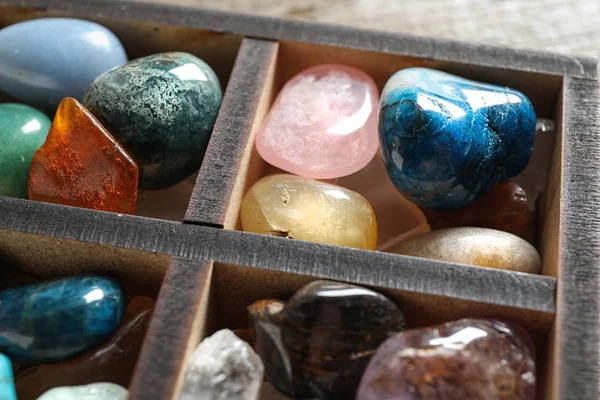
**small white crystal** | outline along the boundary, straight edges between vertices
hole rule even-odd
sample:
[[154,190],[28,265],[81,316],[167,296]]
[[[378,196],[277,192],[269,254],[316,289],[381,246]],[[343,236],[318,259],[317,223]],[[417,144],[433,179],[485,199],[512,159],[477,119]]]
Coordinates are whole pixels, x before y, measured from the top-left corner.
[[37,399],[39,400],[127,400],[128,394],[128,390],[119,385],[112,383],[94,383],[89,385],[79,386],[73,386],[57,387],[49,390]]
[[203,340],[194,352],[188,365],[185,378],[181,392],[180,400],[257,400],[263,379],[264,366],[260,358],[254,351],[249,344],[240,339],[230,330],[224,329]]

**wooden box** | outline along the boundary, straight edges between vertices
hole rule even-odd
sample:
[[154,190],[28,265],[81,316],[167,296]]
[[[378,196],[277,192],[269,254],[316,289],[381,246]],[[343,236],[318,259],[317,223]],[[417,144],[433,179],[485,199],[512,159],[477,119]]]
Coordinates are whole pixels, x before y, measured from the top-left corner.
[[[97,0],[0,0],[0,28],[23,20],[53,16],[68,16],[94,20],[110,28],[122,41],[131,58],[169,50],[189,51],[210,63],[227,89],[209,147],[194,185],[182,189],[179,199],[162,198],[186,210],[179,212],[182,222],[93,211],[0,196],[0,276],[10,279],[14,266],[43,278],[91,271],[114,273],[136,294],[159,295],[156,307],[131,384],[131,400],[177,399],[187,360],[198,342],[217,328],[240,328],[247,325],[245,307],[259,298],[288,298],[295,290],[313,279],[324,278],[370,286],[396,300],[406,315],[410,328],[471,316],[505,317],[522,324],[533,336],[538,349],[539,399],[598,399],[599,387],[600,189],[600,105],[595,60],[306,22],[140,3]],[[386,253],[351,249],[239,232],[237,219],[242,195],[268,168],[253,149],[254,136],[281,85],[294,74],[309,66],[326,62],[340,62],[358,67],[370,74],[381,88],[394,71],[411,66],[433,67],[474,79],[513,87],[529,95],[539,116],[554,119],[557,129],[549,180],[538,206],[537,243],[543,262],[542,276],[441,262]]]

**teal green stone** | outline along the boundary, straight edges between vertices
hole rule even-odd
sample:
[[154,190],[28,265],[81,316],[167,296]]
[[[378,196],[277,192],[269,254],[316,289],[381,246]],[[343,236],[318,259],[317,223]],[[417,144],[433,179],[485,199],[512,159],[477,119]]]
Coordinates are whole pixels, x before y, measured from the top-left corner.
[[5,196],[26,198],[30,166],[35,152],[44,143],[52,123],[47,116],[41,112],[26,105],[10,103],[0,104],[0,195]]
[[116,331],[124,312],[125,304],[125,296],[119,284],[113,279],[91,275],[83,275],[52,281],[32,284],[0,291],[0,351],[10,357],[13,362],[36,364],[65,360],[102,343]]
[[143,189],[161,189],[176,184],[199,169],[207,147],[222,99],[221,87],[215,72],[202,60],[190,54],[178,52],[157,54],[134,60],[123,66],[108,71],[95,80],[86,93],[84,100],[85,107],[97,117],[134,159],[139,167],[139,186]]
[[10,359],[4,354],[0,354],[0,400],[17,400],[12,368],[12,364]]

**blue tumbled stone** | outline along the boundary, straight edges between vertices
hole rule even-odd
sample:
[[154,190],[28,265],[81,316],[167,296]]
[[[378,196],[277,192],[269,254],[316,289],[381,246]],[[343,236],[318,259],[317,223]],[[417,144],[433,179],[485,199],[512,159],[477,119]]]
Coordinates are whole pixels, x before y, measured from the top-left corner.
[[381,96],[379,130],[382,155],[390,178],[403,195],[421,207],[442,210],[449,210],[464,207],[474,202],[493,187],[520,173],[528,163],[532,150],[535,132],[536,117],[532,104],[524,94],[512,89],[473,81],[439,71],[422,68],[408,68],[400,71],[393,75],[387,83]]
[[12,368],[12,364],[10,359],[4,354],[0,354],[0,400],[15,400],[17,399]]
[[73,97],[82,102],[86,90],[99,75],[128,61],[124,48],[116,36],[108,29],[96,23],[83,20],[64,18],[48,18],[27,21],[15,24],[0,30],[0,91],[38,108],[53,112],[64,97]]
[[99,344],[111,336],[117,328],[123,314],[125,297],[118,283],[111,279],[95,276],[77,276],[64,279],[12,288],[0,291],[0,351],[9,356],[14,362],[29,363],[40,363],[57,361],[66,359]]

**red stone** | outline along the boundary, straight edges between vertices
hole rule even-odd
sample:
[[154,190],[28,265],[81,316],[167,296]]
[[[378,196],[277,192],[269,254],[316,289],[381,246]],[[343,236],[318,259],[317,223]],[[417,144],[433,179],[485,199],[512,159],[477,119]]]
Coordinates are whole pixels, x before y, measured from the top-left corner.
[[530,209],[525,191],[516,182],[509,182],[496,186],[475,203],[467,207],[453,211],[438,211],[423,209],[432,230],[462,226],[490,228],[507,232],[514,234],[528,241],[533,243],[535,213]]
[[72,98],[65,98],[60,104],[45,143],[35,154],[31,165],[28,190],[30,199],[72,206],[124,213],[133,213],[137,198],[138,166],[95,117],[76,100]]

